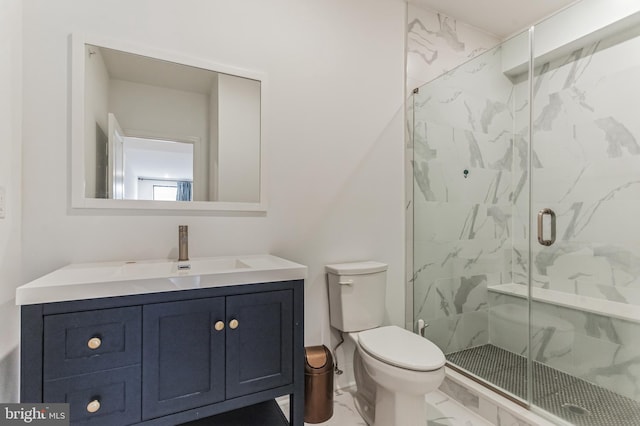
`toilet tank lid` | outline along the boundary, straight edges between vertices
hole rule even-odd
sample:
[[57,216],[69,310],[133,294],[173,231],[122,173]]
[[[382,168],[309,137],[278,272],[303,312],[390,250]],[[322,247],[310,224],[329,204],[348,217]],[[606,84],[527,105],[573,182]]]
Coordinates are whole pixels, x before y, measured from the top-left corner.
[[358,337],[358,343],[362,349],[375,358],[397,367],[417,371],[433,371],[443,367],[446,361],[443,352],[432,342],[416,334],[397,326],[386,326],[359,332]]
[[326,265],[326,271],[338,275],[353,275],[368,274],[386,271],[388,267],[388,265],[384,263],[373,261],[363,261],[361,262],[356,262],[336,264]]

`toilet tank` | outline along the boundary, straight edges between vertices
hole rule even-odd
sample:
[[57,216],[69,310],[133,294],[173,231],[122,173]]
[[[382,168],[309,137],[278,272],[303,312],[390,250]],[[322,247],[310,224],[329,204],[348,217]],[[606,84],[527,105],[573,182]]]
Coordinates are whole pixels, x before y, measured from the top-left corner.
[[378,327],[383,323],[385,308],[386,276],[387,264],[370,261],[327,265],[329,297],[330,322],[332,327],[345,332],[359,331]]

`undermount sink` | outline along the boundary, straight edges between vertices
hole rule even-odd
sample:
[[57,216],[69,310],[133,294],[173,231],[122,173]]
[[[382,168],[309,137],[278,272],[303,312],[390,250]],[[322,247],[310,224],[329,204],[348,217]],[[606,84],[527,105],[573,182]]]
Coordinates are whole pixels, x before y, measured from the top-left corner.
[[202,258],[180,263],[186,263],[190,265],[189,272],[197,274],[202,274],[220,271],[227,271],[239,269],[252,268],[248,264],[237,258]]
[[[119,266],[116,265],[114,272],[122,278],[149,277],[157,277],[177,275],[179,276],[188,275],[195,275],[216,273],[241,269],[252,268],[248,264],[235,257],[217,257],[215,258],[197,258],[181,262],[169,260],[149,261],[129,261]],[[82,271],[80,274],[88,272],[93,273],[93,268],[78,268],[73,272]],[[188,268],[181,269],[178,265],[188,265]]]
[[248,255],[246,256],[229,256],[202,258],[194,258],[185,262],[180,262],[180,265],[188,264],[190,269],[179,269],[177,260],[152,260],[70,264],[20,287],[16,291],[16,304],[21,305],[85,299],[100,297],[110,297],[190,289],[302,279],[306,278],[307,267],[272,255]]

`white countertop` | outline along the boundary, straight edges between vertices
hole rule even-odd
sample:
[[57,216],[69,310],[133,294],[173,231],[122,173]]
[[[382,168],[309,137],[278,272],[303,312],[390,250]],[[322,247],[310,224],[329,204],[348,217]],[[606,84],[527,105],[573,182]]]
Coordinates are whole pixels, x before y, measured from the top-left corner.
[[307,267],[285,259],[270,255],[249,255],[247,256],[229,256],[205,258],[195,258],[185,263],[190,265],[191,269],[178,270],[178,262],[174,260],[152,260],[70,264],[17,288],[16,293],[16,305],[24,305],[142,294],[267,282],[306,279]]

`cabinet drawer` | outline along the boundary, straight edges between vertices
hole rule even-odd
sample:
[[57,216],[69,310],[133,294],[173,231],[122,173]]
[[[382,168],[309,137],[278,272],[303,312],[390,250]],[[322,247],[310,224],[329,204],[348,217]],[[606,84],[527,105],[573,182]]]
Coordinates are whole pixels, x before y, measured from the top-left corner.
[[45,381],[43,389],[44,402],[58,402],[70,404],[70,420],[72,425],[84,425],[101,426],[126,425],[140,422],[141,418],[140,396],[141,392],[141,367],[137,366],[127,367],[61,379]]
[[136,364],[140,363],[141,357],[141,307],[127,307],[45,316],[44,321],[44,379],[48,380]]

